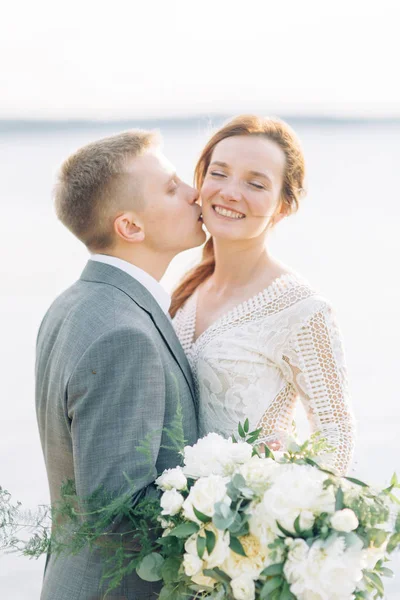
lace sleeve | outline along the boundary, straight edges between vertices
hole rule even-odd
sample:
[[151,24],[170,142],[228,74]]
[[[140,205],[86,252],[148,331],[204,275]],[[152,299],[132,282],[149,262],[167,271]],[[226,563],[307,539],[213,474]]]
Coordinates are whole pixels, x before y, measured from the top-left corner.
[[319,431],[335,451],[324,456],[324,464],[333,467],[342,474],[346,473],[350,464],[354,448],[354,420],[350,405],[344,354],[340,333],[330,307],[326,304],[311,316],[290,336],[283,358],[290,370],[292,383],[301,397],[313,432]]

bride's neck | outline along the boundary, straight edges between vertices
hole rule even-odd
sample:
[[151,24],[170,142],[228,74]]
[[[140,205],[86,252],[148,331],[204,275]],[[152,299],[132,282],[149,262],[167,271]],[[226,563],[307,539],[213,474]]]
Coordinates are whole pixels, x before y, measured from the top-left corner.
[[252,240],[246,241],[246,243],[231,243],[221,242],[214,239],[215,269],[212,275],[208,281],[208,287],[212,288],[216,291],[222,292],[231,289],[242,287],[253,281],[271,265],[272,260],[264,243],[256,243]]

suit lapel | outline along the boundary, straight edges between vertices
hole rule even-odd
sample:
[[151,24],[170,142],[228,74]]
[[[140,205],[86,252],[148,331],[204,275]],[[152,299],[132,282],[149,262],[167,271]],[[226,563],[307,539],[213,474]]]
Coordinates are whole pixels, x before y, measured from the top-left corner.
[[194,401],[195,401],[192,374],[185,354],[173,328],[172,324],[150,292],[141,284],[130,275],[121,270],[116,267],[102,263],[93,261],[89,261],[84,270],[80,278],[81,280],[106,284],[111,285],[119,289],[127,295],[150,316],[155,326],[181,369],[190,389]]

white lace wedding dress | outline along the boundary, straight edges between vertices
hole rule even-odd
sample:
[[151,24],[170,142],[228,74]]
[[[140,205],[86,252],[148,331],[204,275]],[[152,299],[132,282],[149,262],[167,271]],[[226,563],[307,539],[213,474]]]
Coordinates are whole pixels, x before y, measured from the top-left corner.
[[199,433],[201,437],[212,431],[228,436],[237,431],[238,422],[249,418],[251,430],[262,426],[260,441],[280,440],[283,445],[291,433],[295,406],[298,396],[302,399],[312,431],[320,431],[335,451],[326,456],[325,462],[343,474],[348,470],[354,444],[354,423],[349,403],[345,363],[340,334],[329,304],[304,281],[295,274],[285,274],[277,279],[262,292],[237,306],[215,322],[195,340],[197,291],[190,297],[174,318],[174,326],[192,368],[198,401]]

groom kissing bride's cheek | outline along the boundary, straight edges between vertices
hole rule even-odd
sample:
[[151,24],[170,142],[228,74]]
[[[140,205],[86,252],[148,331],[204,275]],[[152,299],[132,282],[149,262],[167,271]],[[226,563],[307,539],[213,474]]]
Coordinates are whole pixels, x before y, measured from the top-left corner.
[[[185,440],[191,445],[198,437],[194,390],[191,371],[168,314],[171,299],[159,282],[173,257],[182,251],[202,244],[205,240],[197,191],[183,182],[159,149],[159,139],[155,134],[143,131],[129,131],[87,145],[68,158],[61,168],[55,192],[56,211],[61,222],[87,246],[91,256],[79,280],[54,301],[44,318],[38,335],[36,369],[36,404],[39,427],[53,506],[59,498],[62,484],[67,480],[74,481],[78,497],[87,498],[101,488],[112,494],[122,494],[130,488],[124,473],[135,483],[136,492],[131,505],[155,490],[152,484],[162,470],[178,465],[178,453],[162,447],[167,445],[163,431],[170,426],[180,402]],[[41,600],[84,600],[101,597],[102,555],[85,549],[76,556],[48,556]],[[113,592],[117,598],[152,597],[160,585],[145,582],[134,573],[125,578],[120,590]],[[151,439],[152,469],[137,448],[146,438]],[[125,526],[119,522],[114,531]]]
[[[251,429],[260,429],[259,445],[285,450],[292,440],[294,411],[299,398],[303,402],[312,432],[320,432],[332,451],[325,454],[324,464],[342,475],[349,469],[354,443],[354,422],[350,405],[341,338],[332,308],[305,280],[269,254],[269,232],[298,209],[304,190],[305,165],[301,146],[293,130],[281,120],[244,115],[231,120],[211,137],[201,154],[195,169],[195,189],[184,183],[161,152],[156,134],[133,130],[89,144],[67,159],[61,167],[55,193],[57,217],[88,248],[91,256],[79,280],[56,299],[43,319],[37,339],[36,402],[40,434],[47,469],[52,504],[57,504],[64,481],[72,480],[78,497],[88,498],[101,488],[112,494],[126,494],[135,483],[131,506],[157,493],[154,481],[161,472],[178,464],[180,457],[167,438],[179,410],[186,445],[212,432],[229,438],[246,419]],[[86,548],[76,555],[48,556],[41,600],[88,600],[103,597],[107,586],[102,584],[103,556],[99,551]],[[209,234],[200,264],[188,273],[170,298],[159,282],[172,259],[180,252],[205,243],[204,224]],[[155,598],[161,584],[144,581],[133,571],[107,599]],[[127,524],[118,519],[110,533],[122,533]],[[137,450],[146,442],[147,456]]]

